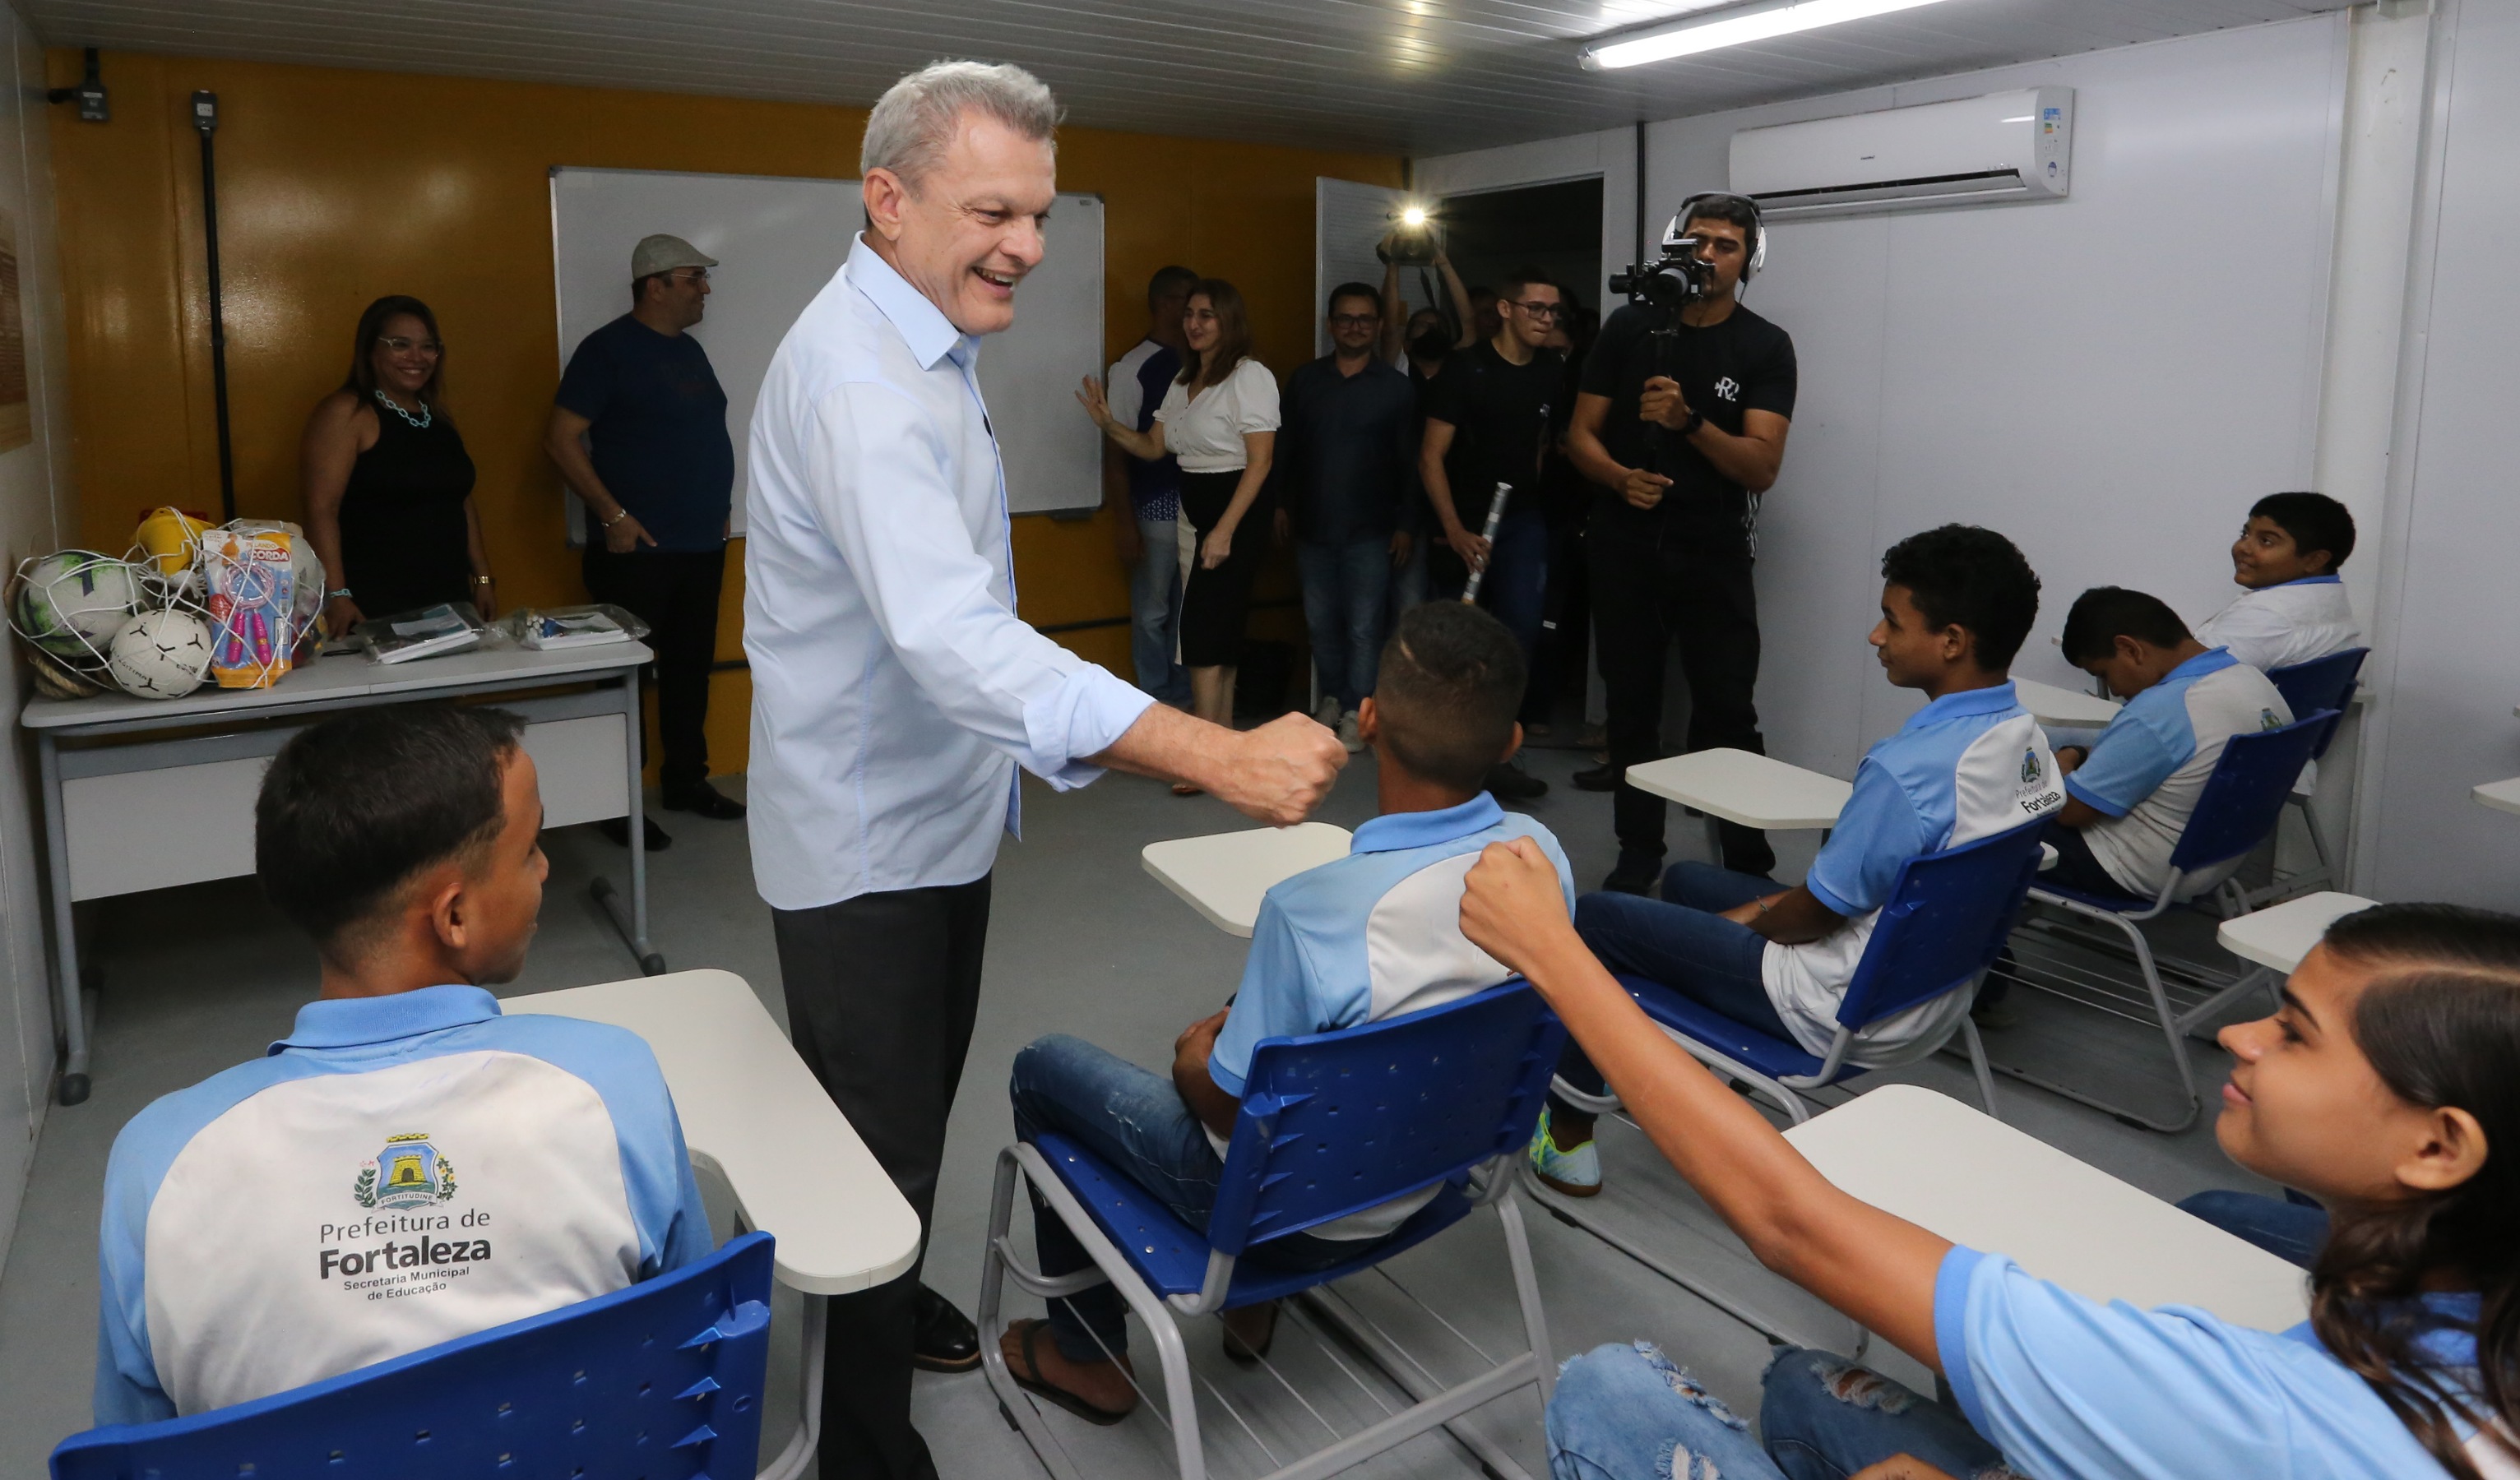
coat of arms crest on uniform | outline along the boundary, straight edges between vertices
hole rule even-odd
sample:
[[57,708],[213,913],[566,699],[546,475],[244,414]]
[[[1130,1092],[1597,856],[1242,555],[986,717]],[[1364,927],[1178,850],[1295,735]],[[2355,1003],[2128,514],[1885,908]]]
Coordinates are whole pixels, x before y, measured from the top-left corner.
[[2035,785],[2041,781],[2043,774],[2043,767],[2035,748],[2026,748],[2020,774],[2020,781],[2026,785]]
[[432,1144],[427,1133],[408,1133],[390,1137],[376,1157],[364,1163],[354,1184],[353,1197],[364,1208],[403,1209],[428,1206],[450,1200],[458,1189],[451,1161]]

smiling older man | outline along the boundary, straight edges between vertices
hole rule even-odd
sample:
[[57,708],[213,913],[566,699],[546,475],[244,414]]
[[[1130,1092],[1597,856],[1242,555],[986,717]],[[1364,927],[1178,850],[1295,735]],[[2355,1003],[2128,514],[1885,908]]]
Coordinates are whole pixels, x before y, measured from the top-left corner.
[[[751,430],[744,640],[753,681],[750,835],[757,889],[771,906],[795,1048],[925,1221],[976,1008],[997,838],[1018,827],[1018,765],[1062,790],[1088,784],[1109,767],[1192,783],[1264,823],[1299,822],[1324,798],[1345,754],[1330,732],[1299,714],[1243,734],[1192,720],[1059,648],[1017,619],[1004,474],[975,369],[981,336],[1011,327],[1016,286],[1044,254],[1043,229],[1055,198],[1055,100],[1019,67],[945,62],[896,82],[870,114],[861,160],[868,230],[782,343],[762,386]],[[913,1275],[832,1305],[822,1437],[822,1474],[920,1478],[936,1472],[909,1415],[911,1363],[956,1370],[977,1365],[970,1324]]]

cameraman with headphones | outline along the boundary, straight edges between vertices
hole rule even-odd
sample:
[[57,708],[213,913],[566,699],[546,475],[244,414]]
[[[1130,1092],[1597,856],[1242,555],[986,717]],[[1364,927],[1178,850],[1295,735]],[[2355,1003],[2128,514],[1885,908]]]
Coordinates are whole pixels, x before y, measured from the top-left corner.
[[[1745,197],[1711,193],[1688,199],[1664,240],[1664,260],[1631,272],[1632,301],[1607,319],[1585,366],[1566,444],[1577,470],[1602,489],[1585,529],[1598,657],[1606,693],[1609,764],[1574,778],[1583,789],[1615,789],[1614,818],[1621,852],[1604,889],[1646,894],[1662,871],[1665,802],[1624,783],[1625,768],[1660,758],[1665,655],[1676,641],[1691,696],[1686,751],[1727,746],[1764,754],[1753,695],[1761,651],[1752,575],[1758,499],[1778,477],[1796,392],[1796,359],[1789,335],[1737,302],[1737,289],[1760,265],[1766,242],[1757,204]],[[1759,876],[1772,873],[1776,857],[1761,830],[1721,824],[1723,866]]]

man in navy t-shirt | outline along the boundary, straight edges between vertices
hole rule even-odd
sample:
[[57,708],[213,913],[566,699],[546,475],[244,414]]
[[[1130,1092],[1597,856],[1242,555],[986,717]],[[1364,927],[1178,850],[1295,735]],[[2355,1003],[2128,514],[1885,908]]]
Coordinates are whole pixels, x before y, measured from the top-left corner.
[[[702,320],[713,260],[675,236],[655,235],[641,240],[632,256],[634,308],[584,338],[564,370],[546,436],[546,449],[587,508],[592,526],[584,554],[585,582],[594,600],[624,606],[649,624],[655,660],[664,807],[727,821],[742,817],[744,808],[709,785],[704,728],[729,529],[734,464],[725,394],[700,343],[686,332]],[[670,841],[651,819],[646,843],[652,850]],[[608,823],[626,844],[626,823]]]

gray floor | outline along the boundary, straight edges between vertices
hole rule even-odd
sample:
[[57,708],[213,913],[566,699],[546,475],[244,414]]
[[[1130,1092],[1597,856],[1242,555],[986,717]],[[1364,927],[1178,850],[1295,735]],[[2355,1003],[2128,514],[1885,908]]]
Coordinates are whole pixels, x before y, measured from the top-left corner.
[[[101,1174],[114,1131],[149,1099],[262,1052],[316,985],[312,956],[241,879],[104,902],[91,924],[106,972],[90,1102],[51,1114],[0,1289],[0,1480],[38,1476],[52,1443],[87,1423],[95,1316],[94,1242]],[[1213,799],[1179,800],[1152,782],[1117,776],[1064,797],[1027,785],[1027,841],[1005,847],[998,870],[985,1000],[950,1141],[927,1280],[968,1308],[975,1292],[992,1160],[1008,1137],[1002,1071],[1018,1045],[1054,1029],[1085,1036],[1155,1067],[1167,1062],[1174,1034],[1233,991],[1244,945],[1205,924],[1140,869],[1144,843],[1243,825]],[[1735,1403],[1754,1404],[1766,1341],[1586,1235],[1539,1214],[1530,1223],[1553,1345],[1560,1358],[1610,1340],[1652,1337]],[[1271,1375],[1230,1367],[1205,1322],[1189,1332],[1195,1366],[1216,1390],[1200,1399],[1212,1472],[1224,1478],[1259,1474],[1291,1456],[1380,1417],[1396,1391],[1342,1349],[1324,1350],[1298,1326],[1283,1327],[1275,1360],[1299,1400]],[[1469,1375],[1484,1352],[1510,1351],[1519,1331],[1495,1219],[1484,1214],[1392,1262],[1389,1278],[1349,1280],[1348,1297],[1448,1380]],[[720,966],[743,974],[784,1018],[767,910],[754,895],[741,827],[667,815],[677,846],[652,860],[655,938],[674,967]],[[1603,1137],[1611,1186],[1598,1212],[1812,1344],[1845,1342],[1846,1323],[1756,1268],[1633,1132],[1615,1126]],[[2154,1136],[2023,1086],[2003,1086],[2006,1120],[2162,1196],[2252,1182],[2220,1158],[2208,1130]],[[552,834],[553,875],[531,965],[511,994],[616,979],[636,970],[585,890],[592,875],[621,869],[621,855],[584,827]],[[2177,1094],[2158,1036],[2035,998],[1997,1051],[2166,1105]],[[1005,1423],[981,1377],[921,1377],[917,1413],[946,1476],[1030,1477],[1043,1471]],[[1554,789],[1527,810],[1555,830],[1588,886],[1612,862],[1607,798],[1565,785],[1579,753],[1534,750],[1529,763]],[[1052,1412],[1050,1421],[1086,1474],[1124,1477],[1167,1474],[1171,1441],[1150,1413],[1102,1431]],[[1528,1392],[1492,1403],[1469,1420],[1537,1473],[1544,1469],[1537,1401]],[[1477,1466],[1447,1437],[1420,1438],[1358,1471],[1378,1476],[1475,1476]],[[1353,766],[1322,816],[1351,828],[1373,812],[1371,766]],[[792,1348],[777,1343],[766,1452],[775,1451],[792,1420]],[[1891,1076],[1974,1099],[1963,1065],[1942,1058]],[[1799,876],[1817,837],[1780,835],[1781,877]],[[1675,857],[1704,853],[1701,828],[1674,813]],[[2224,1056],[2198,1044],[2193,1058],[2203,1083],[2219,1083]],[[1915,1366],[1892,1353],[1886,1369],[1918,1381]]]

